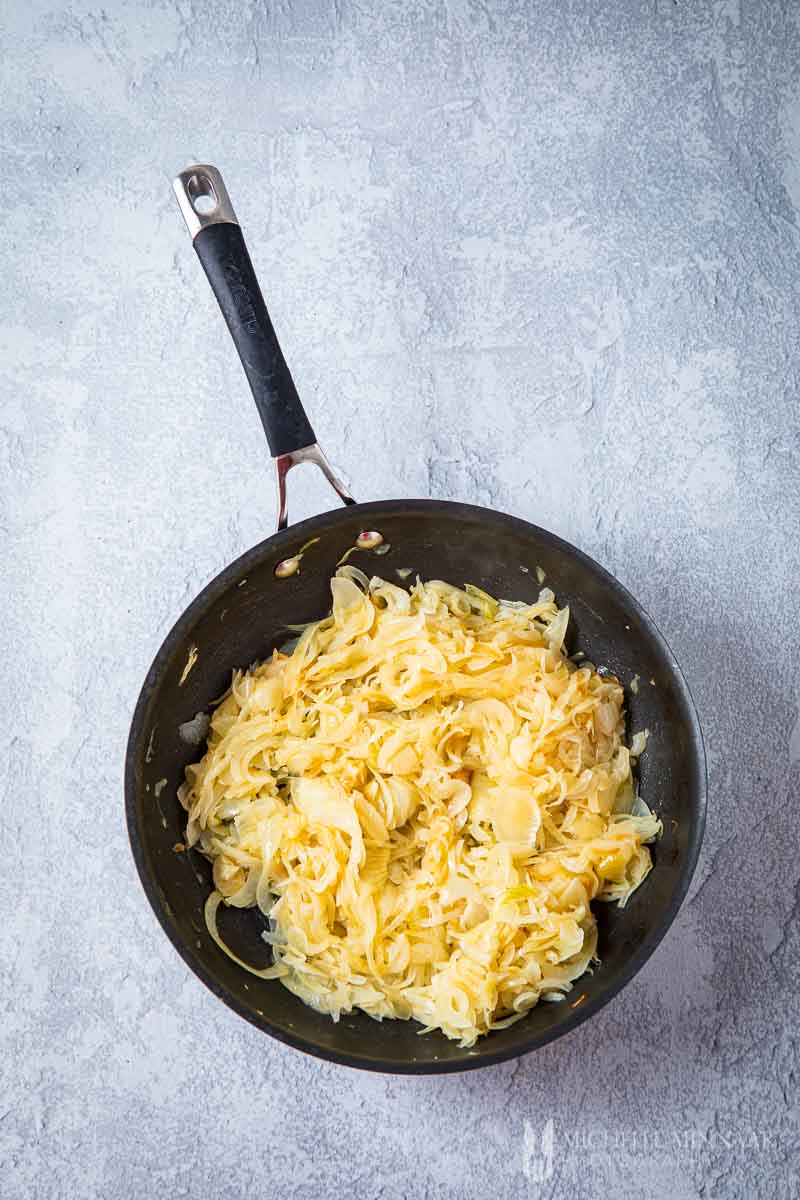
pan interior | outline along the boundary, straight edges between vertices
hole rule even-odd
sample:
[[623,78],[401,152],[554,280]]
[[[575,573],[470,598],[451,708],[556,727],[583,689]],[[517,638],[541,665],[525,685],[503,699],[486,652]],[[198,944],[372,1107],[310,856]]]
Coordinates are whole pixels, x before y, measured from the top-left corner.
[[[645,960],[674,916],[691,876],[703,831],[705,771],[700,733],[689,694],[669,649],[633,598],[596,564],[554,536],[516,519],[466,505],[427,501],[398,501],[356,506],[321,515],[259,544],[219,575],[194,602],[169,634],[145,682],[130,734],[126,786],[131,841],[143,883],[161,923],[190,967],[237,1012],[281,1039],[328,1058],[378,1070],[419,1072],[463,1069],[524,1053],[575,1025],[607,1001]],[[176,853],[184,831],[184,815],[175,795],[186,765],[201,756],[203,746],[188,744],[178,728],[209,708],[229,684],[231,670],[262,659],[291,636],[286,626],[322,617],[330,607],[329,581],[337,562],[363,529],[379,529],[390,549],[382,555],[357,550],[348,561],[399,584],[398,569],[460,585],[470,582],[496,596],[531,601],[538,595],[537,566],[571,615],[568,648],[615,672],[627,686],[636,674],[642,681],[637,695],[627,691],[630,730],[647,727],[652,734],[640,767],[641,794],[662,820],[665,834],[654,848],[654,870],[624,909],[596,903],[601,965],[578,981],[563,1003],[541,1003],[519,1023],[480,1040],[470,1051],[436,1033],[420,1037],[415,1022],[375,1021],[357,1012],[335,1023],[307,1007],[277,982],[265,982],[241,970],[214,945],[203,922],[203,905],[211,887],[210,865],[197,853]],[[270,952],[260,936],[265,922],[257,910],[221,910],[220,928],[234,951],[254,965],[265,965]],[[273,567],[315,536],[321,539],[304,554],[299,575],[278,580]],[[185,680],[181,679],[194,647],[197,657]]]

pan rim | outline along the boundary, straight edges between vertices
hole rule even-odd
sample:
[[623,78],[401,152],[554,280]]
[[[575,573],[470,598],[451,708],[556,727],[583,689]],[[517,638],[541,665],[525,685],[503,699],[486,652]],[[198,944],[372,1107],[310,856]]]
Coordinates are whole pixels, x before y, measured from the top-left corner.
[[[629,590],[605,568],[580,549],[555,534],[521,518],[486,507],[448,500],[399,499],[367,502],[318,514],[267,537],[229,563],[203,587],[167,632],[147,672],[134,709],[126,747],[124,782],[127,833],[140,882],[159,924],[184,962],[209,990],[237,1014],[276,1040],[321,1059],[353,1068],[389,1074],[415,1075],[460,1073],[523,1057],[573,1031],[612,1001],[643,967],[670,929],[684,901],[696,869],[704,836],[708,795],[707,766],[703,736],[694,700],[680,665],[659,627]],[[343,1053],[314,1043],[274,1025],[251,1010],[199,960],[171,922],[158,893],[156,879],[149,867],[137,816],[136,760],[145,735],[147,710],[162,669],[199,614],[224,591],[251,564],[260,563],[274,552],[279,560],[282,546],[313,534],[333,518],[351,517],[355,513],[374,515],[402,510],[405,515],[450,509],[462,516],[514,529],[520,534],[534,537],[578,560],[634,613],[659,645],[683,701],[691,734],[693,791],[696,799],[696,816],[689,831],[686,855],[669,904],[640,945],[611,980],[605,991],[572,1011],[560,1024],[514,1047],[495,1051],[484,1041],[480,1051],[463,1050],[463,1057],[440,1060],[392,1060],[376,1055]]]

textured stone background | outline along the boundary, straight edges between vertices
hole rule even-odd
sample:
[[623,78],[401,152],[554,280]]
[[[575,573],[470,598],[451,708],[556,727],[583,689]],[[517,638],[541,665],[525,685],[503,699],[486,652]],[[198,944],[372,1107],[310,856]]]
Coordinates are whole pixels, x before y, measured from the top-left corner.
[[[788,1197],[797,1194],[798,787],[800,762],[797,584],[800,568],[798,333],[800,326],[800,6],[775,0],[385,3],[55,3],[9,0],[3,5],[2,478],[5,785],[2,830],[0,1193],[4,1198],[346,1196]],[[707,733],[712,795],[705,849],[690,897],[666,941],[627,991],[589,1024],[529,1059],[461,1077],[394,1079],[332,1067],[275,1044],[228,1012],[189,974],[158,928],[136,879],[123,824],[121,772],[128,721],[146,667],[173,620],[206,580],[274,525],[273,480],[258,420],[169,189],[174,171],[199,158],[224,169],[290,361],[320,437],[360,498],[426,494],[498,506],[556,530],[608,565],[655,616],[684,664]],[[313,471],[292,477],[295,516],[329,503]],[[540,1185],[541,1135],[553,1119],[553,1175]]]

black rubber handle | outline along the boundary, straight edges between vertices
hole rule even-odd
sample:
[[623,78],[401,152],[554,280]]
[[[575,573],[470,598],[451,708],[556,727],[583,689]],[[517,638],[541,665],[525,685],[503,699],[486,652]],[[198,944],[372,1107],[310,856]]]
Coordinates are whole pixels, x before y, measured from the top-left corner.
[[251,388],[273,457],[293,452],[316,442],[316,437],[304,410],[279,344],[251,262],[240,225],[231,223],[216,223],[201,229],[194,238],[194,246],[229,328]]

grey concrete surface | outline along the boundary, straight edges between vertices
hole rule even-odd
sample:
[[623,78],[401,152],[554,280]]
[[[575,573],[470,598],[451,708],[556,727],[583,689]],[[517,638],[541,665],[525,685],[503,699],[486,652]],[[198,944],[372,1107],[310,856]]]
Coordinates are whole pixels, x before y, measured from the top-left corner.
[[[557,1197],[791,1197],[797,1195],[798,792],[800,753],[797,591],[800,574],[800,340],[800,5],[773,0],[313,3],[6,1],[2,8],[2,343],[3,801],[0,1196],[40,1200],[62,1197]],[[552,528],[609,566],[656,617],[685,667],[707,736],[711,790],[707,840],[690,896],[665,943],[619,999],[569,1037],[524,1060],[464,1076],[412,1080],[357,1074],[276,1045],[222,1007],[185,968],[159,929],[136,879],[123,824],[121,769],[130,713],[147,665],[175,617],[218,568],[273,528],[271,467],[243,377],[202,278],[169,188],[173,172],[196,159],[219,163],[229,183],[290,362],[321,439],[360,498],[430,494],[496,506]],[[293,514],[307,515],[328,501],[313,472],[292,478]]]

